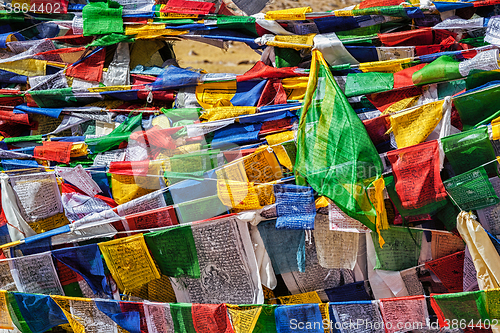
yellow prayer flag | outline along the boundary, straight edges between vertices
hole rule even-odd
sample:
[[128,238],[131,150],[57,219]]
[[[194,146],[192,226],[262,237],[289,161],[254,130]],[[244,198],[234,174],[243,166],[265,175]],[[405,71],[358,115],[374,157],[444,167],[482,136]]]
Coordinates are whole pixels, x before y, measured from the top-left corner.
[[321,299],[316,291],[311,291],[313,292],[310,292],[299,294],[288,296],[283,296],[277,298],[282,302],[280,303],[285,305],[290,304],[313,304],[322,303]]
[[[319,306],[322,317],[324,323],[330,323],[329,308],[329,304],[327,303],[320,303]],[[329,325],[324,325],[324,331],[325,333],[329,333],[330,332]]]
[[300,8],[293,8],[281,10],[269,11],[266,12],[265,19],[270,20],[305,20],[306,18],[306,13],[310,13],[313,12],[311,7],[302,7]]
[[492,139],[495,140],[499,140],[500,138],[500,117],[496,117],[498,118],[493,119],[491,123],[492,127]]
[[499,288],[500,274],[500,257],[483,227],[477,221],[472,218],[468,212],[462,211],[457,218],[457,229],[465,242],[469,251],[476,270],[478,284],[480,290]]
[[204,83],[196,86],[196,97],[199,104],[205,109],[209,109],[217,106],[219,102],[227,101],[229,102],[235,94],[237,89],[237,83],[234,79],[233,81],[216,82]]
[[324,196],[321,196],[316,199],[315,204],[316,209],[322,208],[326,207],[330,205],[329,199],[328,198]]
[[256,107],[238,106],[225,106],[223,107],[216,107],[208,109],[198,118],[203,121],[213,121],[231,118],[236,117],[243,115],[255,114],[257,109]]
[[91,299],[60,296],[56,295],[52,295],[51,297],[58,306],[59,306],[66,317],[73,332],[78,333],[86,333],[84,322],[85,322],[85,318],[80,318],[71,314],[71,309],[70,300],[85,302],[91,302]]
[[83,143],[73,143],[70,153],[70,157],[73,158],[84,156],[86,156],[88,153],[87,148],[87,144]]
[[402,70],[402,64],[408,63],[412,60],[408,58],[403,59],[394,59],[382,61],[371,62],[361,63],[358,68],[363,72],[378,72],[391,73],[395,73]]
[[243,161],[244,161],[245,170],[249,181],[257,183],[268,183],[277,180],[281,179],[283,176],[282,170],[275,155],[274,154],[272,148],[267,146],[263,146],[258,148],[258,150],[252,154],[244,157]]
[[309,77],[295,77],[293,78],[285,78],[282,80],[282,84],[287,96],[287,100],[302,100],[304,99]]
[[311,49],[313,46],[313,39],[316,34],[309,34],[307,35],[279,35],[275,36],[273,40],[266,43],[267,46],[271,46],[285,48],[289,48],[297,50],[306,49]]
[[440,122],[442,118],[442,108],[444,101],[442,100],[423,105],[413,109],[389,116],[390,118],[392,128],[398,148],[403,148],[415,145],[424,142],[430,134]]
[[383,113],[381,114],[390,114],[415,106],[421,95],[417,95],[419,96],[408,97],[410,98],[405,98],[394,103],[385,109]]
[[285,167],[289,170],[293,170],[293,163],[288,154],[286,150],[283,146],[279,145],[280,146],[274,146],[273,149],[275,154],[278,159],[279,163]]
[[46,75],[46,69],[47,61],[43,60],[33,59],[21,59],[23,60],[18,60],[10,62],[0,63],[0,69],[16,73],[16,74],[28,76],[28,77],[35,76],[42,76]]
[[388,222],[384,199],[384,195],[385,183],[383,177],[381,177],[373,182],[374,191],[368,191],[369,197],[375,208],[377,216],[376,219],[376,228],[379,238],[379,244],[382,249],[385,242],[381,235],[380,230],[384,230],[389,228],[389,224]]
[[295,136],[295,132],[293,131],[287,131],[278,133],[268,135],[265,137],[268,144],[271,146],[277,145],[281,143],[289,141],[294,140]]
[[63,211],[63,213],[59,213],[55,215],[39,220],[35,222],[29,223],[29,226],[38,234],[42,233],[61,227],[70,223],[66,216]]
[[251,210],[258,209],[262,208],[260,204],[259,199],[255,190],[253,183],[245,182],[234,181],[226,179],[218,179],[217,184],[217,190],[218,196],[221,201],[225,206],[236,209],[241,210]]
[[145,284],[156,279],[160,279],[160,274],[154,263],[144,240],[143,234],[136,235],[105,242],[99,243],[99,247],[108,267],[120,290],[126,293],[139,288]]
[[257,193],[259,200],[261,206],[266,206],[271,205],[275,203],[276,199],[274,195],[274,186],[271,184],[261,184],[259,185],[255,185],[255,189]]
[[251,333],[254,329],[259,317],[262,310],[262,306],[245,306],[226,304],[228,312],[232,322],[235,333]]
[[14,329],[13,323],[10,316],[7,304],[6,295],[7,291],[0,291],[0,328],[3,329]]
[[152,160],[149,164],[147,176],[126,175],[118,174],[111,174],[111,185],[113,197],[118,204],[122,204],[152,192],[156,190],[160,189],[160,179],[154,175],[159,175],[162,168],[162,161]]

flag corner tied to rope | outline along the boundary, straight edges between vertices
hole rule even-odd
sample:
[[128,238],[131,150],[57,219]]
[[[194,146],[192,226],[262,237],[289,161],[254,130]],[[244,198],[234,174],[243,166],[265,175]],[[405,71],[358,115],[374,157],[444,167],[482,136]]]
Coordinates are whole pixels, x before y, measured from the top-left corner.
[[[300,118],[297,139],[297,152],[295,170],[297,184],[302,185],[307,181],[316,192],[329,198],[348,215],[360,221],[373,231],[388,228],[387,224],[372,203],[376,198],[368,198],[367,187],[382,177],[382,162],[363,124],[349,103],[336,82],[322,54],[317,50],[313,50],[313,55],[309,79]],[[381,193],[380,181],[376,185],[379,202]]]

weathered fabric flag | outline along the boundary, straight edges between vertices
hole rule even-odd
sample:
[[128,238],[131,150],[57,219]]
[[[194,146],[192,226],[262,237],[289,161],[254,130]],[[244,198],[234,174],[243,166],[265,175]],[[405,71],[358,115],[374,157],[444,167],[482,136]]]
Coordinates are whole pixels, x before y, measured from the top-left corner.
[[313,57],[310,77],[305,97],[299,125],[297,141],[297,155],[295,169],[297,184],[304,184],[306,180],[319,195],[325,195],[334,201],[336,205],[350,216],[356,218],[375,231],[375,225],[376,211],[367,195],[366,190],[369,184],[380,177],[382,170],[382,162],[361,121],[352,108],[333,77],[324,58],[319,51],[313,51]]

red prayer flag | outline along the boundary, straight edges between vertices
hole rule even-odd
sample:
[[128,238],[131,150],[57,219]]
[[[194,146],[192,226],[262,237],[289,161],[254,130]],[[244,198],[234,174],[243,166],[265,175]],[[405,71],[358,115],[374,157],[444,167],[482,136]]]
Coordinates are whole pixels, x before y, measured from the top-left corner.
[[252,68],[242,75],[238,75],[236,79],[239,82],[257,79],[285,78],[301,76],[307,76],[307,73],[299,74],[295,72],[298,67],[290,67],[276,68],[269,66],[265,65],[263,61],[258,61]]
[[257,107],[280,104],[287,104],[287,96],[280,79],[269,79],[266,84],[257,104]]
[[80,63],[74,66],[70,66],[67,68],[66,75],[88,81],[99,82],[101,81],[103,68],[105,59],[105,48],[92,55],[87,58]]
[[464,263],[465,251],[461,251],[441,258],[426,262],[425,264],[426,268],[430,269],[441,281],[443,285],[447,288],[450,293],[463,292],[463,279]]
[[71,150],[73,143],[71,142],[46,141],[45,141],[44,140],[43,146],[39,146],[35,147],[34,152],[34,157],[38,159],[54,161],[66,164],[70,162],[70,156]]
[[417,209],[433,202],[444,200],[447,195],[440,176],[439,146],[437,140],[429,141],[417,145],[388,152],[387,157],[391,163],[395,180],[395,187],[404,209]]
[[233,329],[228,316],[227,309],[225,304],[216,305],[218,304],[192,304],[192,313],[193,325],[196,332],[201,333],[234,333]]
[[422,29],[411,30],[399,32],[377,34],[380,40],[384,46],[407,46],[424,45],[428,45],[433,44],[434,37],[433,32],[431,28],[420,28]]

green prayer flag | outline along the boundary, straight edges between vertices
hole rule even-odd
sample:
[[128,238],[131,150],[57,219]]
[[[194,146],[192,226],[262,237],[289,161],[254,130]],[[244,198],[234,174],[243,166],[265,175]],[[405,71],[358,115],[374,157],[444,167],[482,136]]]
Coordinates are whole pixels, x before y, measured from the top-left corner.
[[136,40],[135,39],[129,36],[124,35],[120,34],[112,33],[112,34],[104,36],[95,40],[91,43],[86,46],[87,48],[89,47],[108,46],[120,43],[121,42],[132,43]]
[[275,51],[276,67],[279,68],[288,67],[292,67],[296,66],[301,62],[302,58],[299,51],[287,48],[285,48],[275,47]]
[[174,331],[177,333],[191,333],[195,332],[192,316],[192,310],[191,312],[192,305],[187,303],[174,303],[170,305],[170,312],[173,320],[174,326]]
[[220,29],[234,30],[232,29],[241,30],[245,32],[250,32],[253,37],[259,37],[256,28],[256,19],[251,16],[233,16],[217,15],[217,27]]
[[25,136],[15,137],[5,138],[2,140],[6,143],[23,142],[42,141],[43,139],[42,135],[35,135],[31,136]]
[[6,297],[7,307],[9,311],[9,313],[13,323],[17,328],[17,329],[23,333],[32,333],[32,331],[29,327],[26,321],[22,315],[15,298],[12,293],[8,292],[6,292],[5,297]]
[[[489,139],[488,128],[486,127],[482,127],[470,130],[455,134],[441,139],[444,152],[454,171],[457,175],[465,172],[492,161],[496,161],[495,151]],[[496,162],[494,163],[490,163],[484,167],[487,173],[490,177],[497,176]]]
[[85,142],[89,147],[93,153],[100,153],[111,149],[120,144],[120,143],[129,139],[131,133],[138,128],[141,129],[142,113],[136,116],[127,118],[125,122],[122,123],[109,134],[105,136],[97,138],[86,139]]
[[[500,85],[496,84],[476,91],[460,95],[453,98],[453,103],[459,114],[463,125],[463,130],[468,130],[474,127],[478,123],[496,113],[500,108],[495,101],[498,97],[497,97],[500,92]],[[490,78],[494,78],[494,76],[488,76]]]
[[29,94],[40,108],[51,108],[58,107],[75,106],[79,106],[77,98],[74,95],[72,88],[68,88],[52,89],[30,91]]
[[500,200],[497,196],[485,170],[484,167],[479,167],[442,182],[453,201],[460,209],[465,211],[481,209],[498,204]]
[[422,85],[444,81],[462,78],[459,69],[459,62],[454,59],[453,57],[444,55],[438,58],[432,62],[421,69],[412,74],[412,80],[415,85]]
[[374,219],[376,213],[366,193],[369,184],[380,177],[382,172],[382,162],[361,121],[334,80],[326,62],[319,51],[314,50],[313,55],[310,76],[300,117],[297,140],[297,154],[295,168],[296,179],[299,185],[304,184],[304,178],[318,194],[326,196],[332,200],[348,215],[359,220],[371,229],[376,231]]
[[191,226],[187,225],[184,225],[172,228],[161,231],[145,234],[144,238],[163,275],[175,277],[187,276],[193,278],[200,278],[200,271],[196,248]]
[[271,305],[265,304],[261,306],[261,312],[252,333],[275,333],[276,331],[275,309],[279,306],[277,305]]
[[431,296],[442,312],[445,318],[451,320],[455,319],[459,320],[465,320],[469,323],[471,319],[476,323],[490,318],[486,309],[486,303],[484,291],[474,291],[472,292],[466,292],[446,294],[434,295]]
[[382,230],[381,233],[381,237],[386,241],[382,249],[378,244],[378,235],[375,233],[371,233],[376,255],[376,265],[373,269],[378,269],[395,271],[399,271],[419,265],[418,264],[418,259],[420,255],[422,236],[423,231],[401,227],[396,227],[392,226],[390,229]]
[[442,222],[448,231],[453,231],[456,227],[457,222],[457,218],[460,212],[460,210],[453,204],[449,198],[445,199],[446,205],[436,213],[436,217]]
[[179,108],[169,109],[161,108],[160,111],[164,114],[174,123],[178,121],[185,120],[199,120],[199,115],[200,117],[202,108]]
[[203,220],[217,216],[227,212],[227,207],[222,203],[217,195],[213,195],[178,204],[176,208],[176,212],[180,223],[185,223]]
[[368,72],[366,73],[351,73],[347,75],[346,83],[345,88],[345,95],[348,97],[363,95],[385,91],[392,90],[394,85],[394,75],[390,73]]
[[112,1],[106,2],[91,2],[84,7],[82,12],[83,20],[83,26],[84,36],[98,35],[102,34],[119,33],[123,33],[124,31],[122,15],[123,7],[118,2]]

